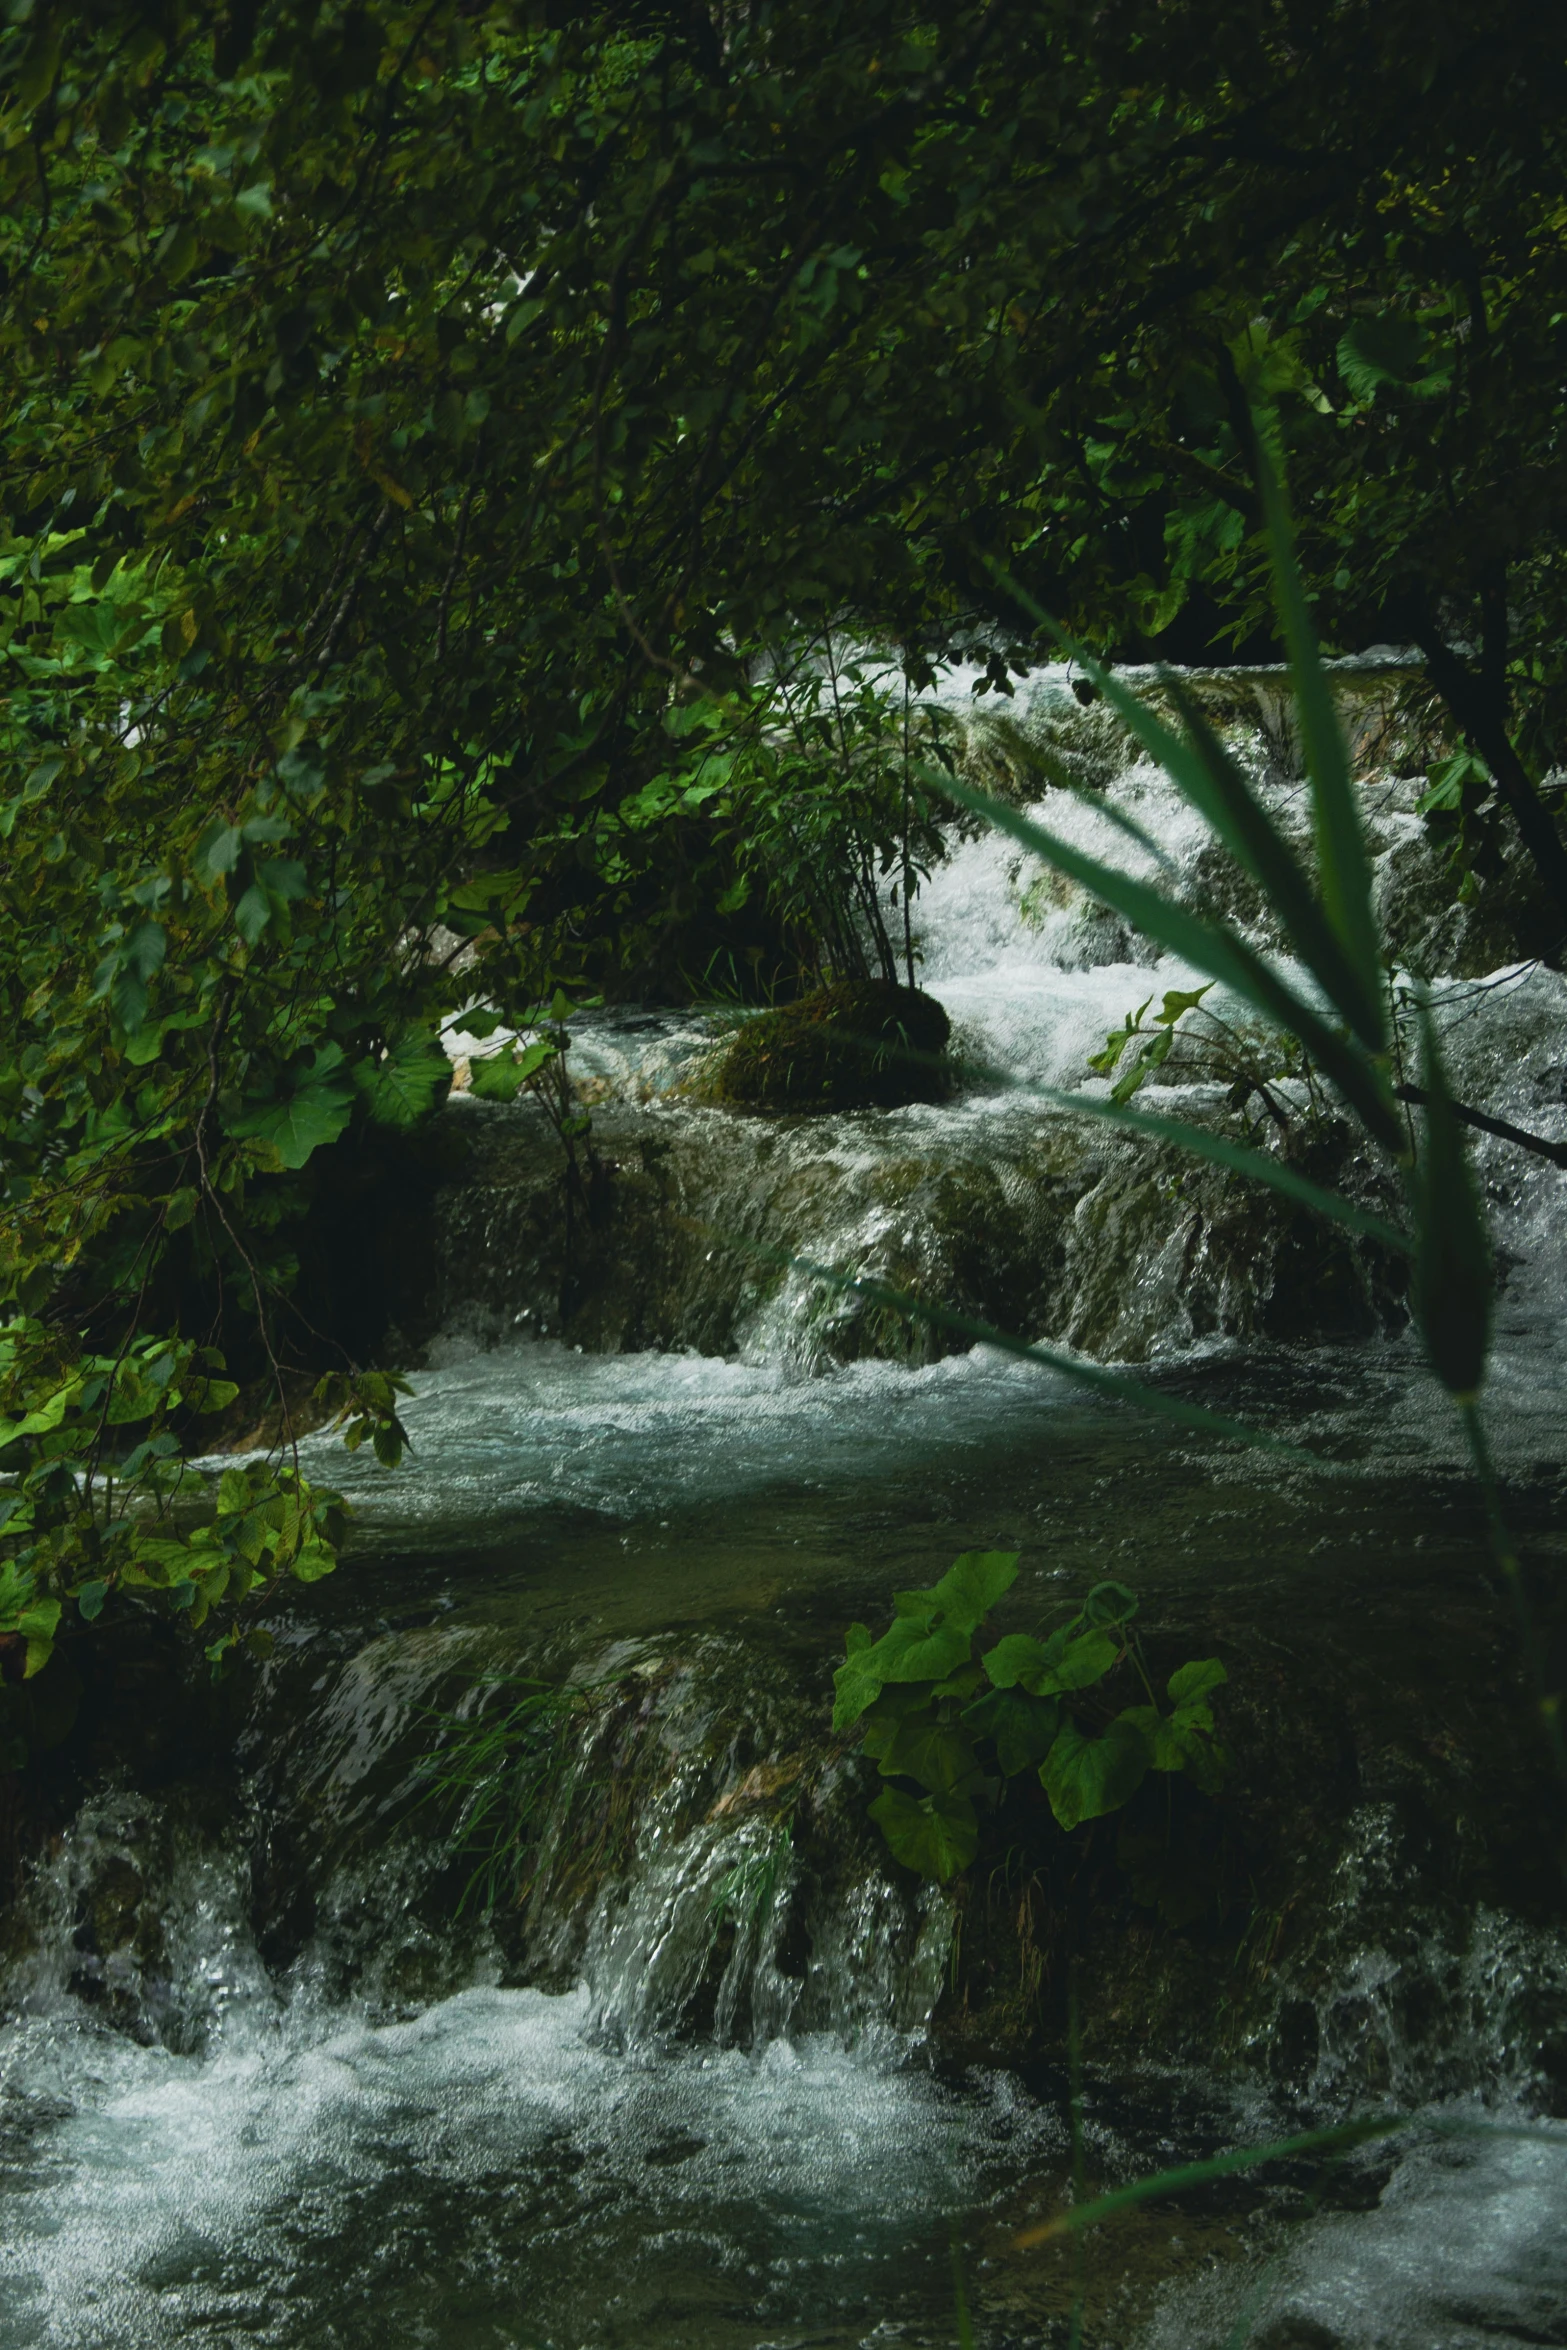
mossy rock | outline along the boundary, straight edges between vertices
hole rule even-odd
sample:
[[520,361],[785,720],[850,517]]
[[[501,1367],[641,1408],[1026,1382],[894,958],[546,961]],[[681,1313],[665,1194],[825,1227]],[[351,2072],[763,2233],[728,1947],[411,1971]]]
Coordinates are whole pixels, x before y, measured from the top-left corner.
[[819,1111],[896,1106],[944,1099],[950,1089],[949,1072],[937,1062],[947,1046],[951,1026],[941,1005],[922,991],[875,981],[839,982],[747,1022],[724,1053],[709,1084],[713,1098],[742,1106],[779,1111]]

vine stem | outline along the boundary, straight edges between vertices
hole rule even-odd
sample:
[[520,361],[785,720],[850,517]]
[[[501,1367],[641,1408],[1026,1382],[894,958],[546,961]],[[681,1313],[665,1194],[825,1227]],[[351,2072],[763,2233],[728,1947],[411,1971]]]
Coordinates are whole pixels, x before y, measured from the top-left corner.
[[[1512,1604],[1525,1666],[1533,1690],[1535,1709],[1563,1791],[1567,1797],[1567,1739],[1563,1730],[1560,1695],[1550,1688],[1546,1677],[1544,1649],[1524,1571],[1504,1517],[1500,1492],[1476,1398],[1459,1399],[1458,1409],[1485,1504],[1493,1562]],[[1566,1849],[1561,1858],[1567,1870]]]

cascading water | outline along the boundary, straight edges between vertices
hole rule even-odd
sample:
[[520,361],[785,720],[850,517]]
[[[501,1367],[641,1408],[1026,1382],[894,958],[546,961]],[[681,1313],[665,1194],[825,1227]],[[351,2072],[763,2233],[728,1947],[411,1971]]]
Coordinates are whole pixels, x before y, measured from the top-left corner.
[[[741,1119],[698,1098],[714,1026],[687,1013],[589,1017],[572,1051],[615,1202],[562,1314],[558,1158],[530,1110],[454,1103],[469,1162],[438,1202],[438,1330],[407,1413],[413,1460],[394,1475],[312,1439],[310,1466],[350,1491],[364,1528],[357,1559],[279,1618],[274,1658],[228,1697],[197,1763],[170,1759],[137,1700],[11,1917],[0,2079],[0,2350],[195,2344],[699,2345],[708,2350],[953,2340],[952,2230],[988,2350],[1068,2340],[1149,2350],[1248,2339],[1274,2350],[1398,2350],[1567,2340],[1567,2140],[1540,2120],[1567,2107],[1567,1951],[1509,1624],[1490,1599],[1461,1455],[1402,1332],[1396,1286],[1366,1253],[1332,1252],[1224,1179],[1038,1108],[1018,1084],[1081,1086],[1106,1030],[1186,977],[985,835],[958,840],[919,901],[923,983],[946,1005],[974,1074],[949,1105],[810,1120]],[[1252,1920],[1241,1937],[1157,1929],[1119,1897],[1069,1917],[1023,1877],[944,1894],[898,1871],[866,1818],[868,1768],[828,1735],[829,1674],[845,1628],[975,1545],[1020,1548],[1019,1626],[1108,1573],[1130,1579],[1171,1654],[1225,1654],[1234,1836]],[[1567,1132],[1567,985],[1537,966],[1483,972],[1435,882],[1410,788],[1388,778],[1367,792],[1386,912],[1414,956],[1424,943],[1460,1092],[1548,1137]],[[1531,1564],[1555,1559],[1561,1483],[1561,1172],[1488,1139],[1477,1150],[1506,1262],[1494,1428]],[[903,1282],[1269,1422],[1337,1461],[1327,1479],[1160,1431],[999,1354],[926,1338],[778,1264],[792,1254]],[[1082,2014],[1081,2165],[1090,2191],[1165,2164],[1385,2106],[1421,2116],[1413,2136],[1135,2213],[1073,2257],[1013,2239],[1073,2191],[1067,1994]],[[1027,712],[1162,850],[1194,896],[1218,885],[1195,828],[1160,778],[1046,672]],[[1285,712],[1265,686],[1237,740],[1281,815],[1293,808]],[[1139,854],[1090,798],[1051,794],[1048,820],[1097,848]],[[522,1762],[476,1743],[487,1722],[542,1690]],[[509,1810],[475,1812],[474,1781],[511,1767]],[[1213,1115],[1216,1089],[1187,1084],[1181,1106]]]

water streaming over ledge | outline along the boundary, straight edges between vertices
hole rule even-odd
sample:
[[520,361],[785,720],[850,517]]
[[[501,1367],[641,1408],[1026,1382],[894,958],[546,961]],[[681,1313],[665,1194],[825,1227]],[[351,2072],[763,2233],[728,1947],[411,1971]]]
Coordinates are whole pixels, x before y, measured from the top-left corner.
[[[738,1120],[689,1098],[713,1025],[690,1015],[614,1013],[586,1022],[575,1057],[629,1205],[598,1289],[560,1329],[556,1168],[527,1112],[454,1105],[472,1157],[438,1207],[441,1321],[408,1415],[415,1456],[398,1477],[310,1446],[362,1511],[359,1561],[279,1618],[277,1650],[192,1764],[141,1713],[40,1869],[10,1931],[0,2075],[0,2350],[380,2343],[731,2350],[952,2341],[951,2228],[987,2350],[1066,2342],[1078,2280],[1069,2256],[1013,2249],[1018,2228],[1061,2204],[1072,2169],[1060,1982],[1032,1983],[1011,1912],[919,1888],[893,1868],[866,1821],[863,1771],[826,1737],[824,1694],[844,1625],[974,1542],[1021,1546],[1020,1622],[1105,1572],[1131,1576],[1174,1652],[1230,1655],[1227,1730],[1256,1782],[1244,1831],[1296,1885],[1223,1956],[1135,1921],[1082,1929],[1089,2185],[1387,2103],[1423,2115],[1409,2142],[1152,2207],[1090,2241],[1083,2338],[1119,2350],[1186,2350],[1248,2336],[1269,2350],[1454,2350],[1567,2340],[1566,2002],[1560,1903],[1530,1846],[1531,1778],[1507,1705],[1514,1652],[1475,1566],[1479,1528],[1457,1448],[1375,1266],[1307,1256],[1285,1222],[979,1080],[949,1107],[809,1121]],[[989,837],[959,842],[920,902],[924,972],[976,1063],[1075,1086],[1106,1028],[1184,976]],[[1459,1090],[1549,1136],[1567,1133],[1567,982],[1533,966],[1485,970],[1484,935],[1443,905],[1408,786],[1384,776],[1371,795],[1381,887],[1397,933],[1430,950]],[[1563,1174],[1489,1141],[1478,1147],[1506,1268],[1492,1413],[1533,1567],[1560,1571]],[[924,1345],[731,1244],[738,1238],[918,1282],[1324,1449],[1338,1464],[1327,1480],[1136,1422],[1005,1356]],[[577,1693],[554,1721],[544,1821],[516,1889],[486,1915],[423,1762],[529,1679]],[[1046,674],[1035,704],[1094,781],[1158,834],[1194,895],[1215,877],[1166,787]],[[1293,806],[1286,717],[1263,688],[1242,743],[1279,810]],[[1052,802],[1052,821],[1120,847],[1091,804]],[[1548,2137],[1453,2134],[1455,2122],[1537,2128]]]

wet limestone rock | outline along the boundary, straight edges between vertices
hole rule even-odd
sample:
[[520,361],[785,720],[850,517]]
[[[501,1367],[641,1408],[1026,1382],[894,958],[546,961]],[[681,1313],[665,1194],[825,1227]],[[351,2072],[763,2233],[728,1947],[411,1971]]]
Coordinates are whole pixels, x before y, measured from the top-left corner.
[[947,1071],[937,1064],[949,1040],[950,1024],[941,1005],[923,992],[874,979],[837,982],[786,1006],[751,1018],[724,1052],[708,1083],[712,1099],[749,1108],[803,1112],[898,1106],[944,1099],[951,1086]]

